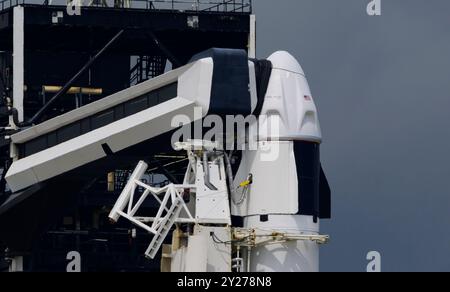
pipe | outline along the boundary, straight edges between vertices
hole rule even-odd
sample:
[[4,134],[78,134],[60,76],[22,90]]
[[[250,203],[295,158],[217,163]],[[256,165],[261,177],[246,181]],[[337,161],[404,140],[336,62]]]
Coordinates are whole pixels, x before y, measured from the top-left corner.
[[246,272],[249,273],[251,272],[251,248],[249,245],[247,248],[247,263]]
[[86,70],[90,68],[95,61],[124,33],[124,29],[122,29],[93,57],[83,66],[81,70],[70,79],[45,105],[29,120],[25,122],[17,124],[15,121],[17,126],[22,127],[31,125],[41,117],[41,116],[52,104],[69,90],[74,82],[77,81],[80,76],[85,73]]
[[203,163],[204,174],[204,178],[205,184],[209,189],[213,191],[217,191],[218,190],[210,181],[210,177],[208,161],[208,154],[205,150],[203,153],[203,159],[202,163]]
[[225,152],[224,151],[225,163],[225,169],[227,177],[230,194],[232,200],[235,205],[239,205],[235,200],[235,194],[234,181],[231,164],[230,159],[227,153]]
[[152,39],[159,48],[165,55],[167,58],[172,64],[174,69],[182,66],[181,62],[179,62],[179,61],[156,36],[153,32],[154,31],[148,31],[147,33]]
[[[78,87],[71,87],[67,90],[67,94],[78,94],[80,93],[86,95],[99,95],[103,94],[103,90],[102,88],[98,88]],[[55,93],[59,92],[62,88],[61,86],[54,86],[44,85],[43,88],[43,92],[48,93]]]

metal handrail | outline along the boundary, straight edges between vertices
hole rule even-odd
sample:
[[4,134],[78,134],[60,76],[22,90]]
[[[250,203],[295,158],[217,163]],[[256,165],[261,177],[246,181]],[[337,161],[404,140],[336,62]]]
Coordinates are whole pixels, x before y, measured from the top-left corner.
[[[131,9],[162,10],[177,11],[200,12],[218,12],[241,13],[252,13],[252,0],[77,0],[82,2],[82,7],[116,8]],[[20,5],[24,5],[28,4],[32,5],[53,6],[67,6],[67,3],[71,3],[71,0],[43,0],[20,0],[0,0],[0,11]]]

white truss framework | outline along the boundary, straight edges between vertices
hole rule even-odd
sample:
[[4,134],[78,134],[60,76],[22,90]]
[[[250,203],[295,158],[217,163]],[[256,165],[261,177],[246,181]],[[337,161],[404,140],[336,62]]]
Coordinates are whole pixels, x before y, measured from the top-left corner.
[[[147,171],[148,166],[145,162],[141,161],[135,169],[117,201],[109,217],[114,223],[121,217],[125,218],[137,226],[155,235],[146,253],[146,256],[153,258],[166,237],[172,226],[176,223],[195,223],[195,220],[188,208],[180,193],[185,190],[195,190],[196,186],[187,184],[178,185],[170,184],[162,188],[156,188],[146,184],[141,181],[142,176]],[[159,209],[155,217],[139,217],[135,216],[137,212],[145,201],[149,196],[153,197],[160,205]],[[135,192],[138,187],[144,188],[144,192],[135,203]],[[187,214],[187,218],[178,218],[182,209]]]

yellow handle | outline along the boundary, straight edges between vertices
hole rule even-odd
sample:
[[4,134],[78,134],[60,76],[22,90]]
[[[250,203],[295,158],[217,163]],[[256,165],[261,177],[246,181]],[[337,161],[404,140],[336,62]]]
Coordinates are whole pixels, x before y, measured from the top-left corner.
[[241,187],[242,188],[247,186],[251,184],[251,181],[249,180],[247,180],[245,181],[241,183],[240,183],[239,187]]

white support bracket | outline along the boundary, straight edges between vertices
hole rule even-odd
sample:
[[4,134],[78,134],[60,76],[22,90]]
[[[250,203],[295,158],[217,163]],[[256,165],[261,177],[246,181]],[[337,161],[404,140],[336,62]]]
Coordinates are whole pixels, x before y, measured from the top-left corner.
[[[227,186],[227,176],[225,175],[224,154],[218,149],[220,145],[213,142],[197,140],[184,143],[176,143],[176,149],[188,151],[189,163],[183,184],[177,185],[171,184],[161,188],[156,188],[142,182],[141,179],[149,167],[144,161],[140,161],[130,177],[126,185],[109,215],[111,222],[117,222],[121,216],[139,227],[154,235],[145,255],[149,258],[153,259],[170,231],[174,224],[217,224],[227,226],[231,224],[231,217]],[[137,217],[137,213],[146,199],[150,196],[160,204],[156,217]],[[193,215],[184,200],[181,194],[186,192],[195,196]],[[142,188],[143,192],[138,199],[135,193],[138,188]],[[185,218],[179,218],[182,210],[186,214]]]

